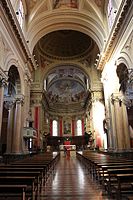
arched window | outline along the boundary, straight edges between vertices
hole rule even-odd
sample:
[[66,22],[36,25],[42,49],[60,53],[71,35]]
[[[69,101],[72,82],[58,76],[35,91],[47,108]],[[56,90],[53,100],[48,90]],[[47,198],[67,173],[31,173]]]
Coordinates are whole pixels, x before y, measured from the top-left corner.
[[113,0],[109,0],[108,5],[107,11],[108,15],[108,20],[109,28],[111,29],[113,25],[115,18],[116,14],[116,10],[114,6],[114,1]]
[[52,132],[53,136],[57,136],[58,134],[58,124],[56,120],[53,120],[53,126],[52,126],[53,128]]
[[83,121],[79,120],[77,122],[77,136],[81,136],[82,134],[82,122]]

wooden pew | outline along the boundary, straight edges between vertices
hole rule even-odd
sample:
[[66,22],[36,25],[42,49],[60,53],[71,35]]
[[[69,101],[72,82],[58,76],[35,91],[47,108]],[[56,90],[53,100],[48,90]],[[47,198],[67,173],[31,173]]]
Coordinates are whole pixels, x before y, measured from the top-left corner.
[[38,192],[40,189],[41,180],[40,179],[40,172],[38,171],[22,171],[18,170],[20,171],[14,170],[9,170],[11,171],[7,170],[0,170],[0,177],[11,176],[17,176],[21,177],[19,176],[24,177],[22,176],[27,177],[28,176],[29,178],[29,176],[33,177],[34,176],[35,177],[34,188],[35,186]]
[[30,195],[31,198],[32,196],[32,200],[35,200],[36,190],[35,184],[36,178],[37,177],[31,176],[17,176],[13,175],[15,176],[0,176],[0,183],[3,183],[1,184],[0,185],[6,185],[4,186],[11,185],[27,185],[27,190],[28,188],[27,195]]
[[[129,168],[128,166],[125,166],[125,168],[109,169],[107,169],[107,171],[104,177],[104,186],[105,186],[107,191],[109,195],[113,196],[114,193],[115,195],[120,192],[118,190],[118,184],[120,184],[120,182],[118,183],[117,175],[121,175],[121,174],[126,177],[126,174],[133,174],[133,167]],[[131,187],[131,180],[129,180],[129,181],[125,179],[125,183],[129,183],[124,185],[123,190],[124,188],[125,187],[131,191],[132,190]],[[121,194],[117,195],[119,196]]]
[[[82,162],[82,164],[86,166],[86,168],[88,168],[89,173],[92,174],[93,177],[97,179],[99,176],[99,180],[105,176],[105,178],[109,176],[107,169],[111,167],[115,170],[115,166],[117,168],[121,168],[122,165],[123,171],[126,168],[131,167],[131,171],[125,172],[127,173],[132,171],[133,167],[133,160],[127,160],[123,158],[119,158],[117,159],[112,156],[106,155],[108,156],[104,155],[103,156],[93,153],[94,152],[90,152],[84,155],[83,155],[79,153],[76,154],[78,159]],[[117,184],[116,185],[119,183],[119,185],[121,180],[122,180],[121,185],[122,183],[123,185],[124,179],[126,183],[126,179],[127,177],[124,172],[120,171],[123,175],[119,181],[118,181],[116,177],[117,177],[116,173],[114,178]],[[132,183],[130,181],[130,185],[132,185],[133,181],[131,177]],[[112,181],[113,183],[113,179],[112,177]],[[120,173],[120,172],[118,173],[119,175]],[[103,167],[106,166],[105,168]],[[121,200],[120,197],[119,199]],[[119,194],[118,196],[120,196]],[[104,173],[106,174],[103,174]]]
[[[7,165],[1,166],[0,167],[0,182],[2,182],[1,187],[4,191],[4,188],[7,188],[10,193],[11,189],[13,189],[14,190],[16,183],[20,189],[21,190],[25,191],[25,187],[26,189],[26,195],[28,194],[29,188],[30,186],[30,195],[32,196],[32,200],[34,200],[35,199],[36,191],[39,190],[40,181],[41,179],[41,187],[43,184],[45,179],[46,180],[48,176],[54,169],[54,167],[59,158],[59,153],[54,155],[51,156],[51,154],[45,155],[39,155],[31,157],[26,158],[22,160],[16,161]],[[24,191],[23,194],[23,199],[25,200],[25,193]],[[37,188],[36,185],[36,181],[37,183]],[[22,186],[25,185],[24,187]],[[8,198],[8,193],[7,196]]]
[[21,167],[22,168],[29,168],[29,169],[33,168],[40,169],[38,168],[43,168],[43,174],[42,172],[43,179],[42,180],[42,184],[46,182],[44,181],[46,181],[48,177],[49,167],[48,165],[44,164],[40,163],[42,164],[38,163],[40,164],[34,163],[26,163],[28,164],[24,163],[14,164],[16,163],[12,164],[13,169],[14,167],[17,168]]
[[26,176],[26,172],[28,174],[34,175],[32,174],[36,174],[38,176],[37,180],[38,178],[38,191],[41,185],[42,186],[43,186],[45,175],[45,173],[44,168],[38,167],[33,167],[29,166],[31,167],[28,167],[24,166],[26,167],[17,166],[13,165],[15,166],[12,166],[8,165],[10,166],[4,165],[6,166],[0,166],[0,173],[6,172],[10,171],[11,172],[23,173],[21,174],[24,175],[24,171]]
[[128,168],[127,167],[133,168],[133,163],[129,162],[131,163],[127,162],[123,162],[125,163],[121,162],[123,163],[119,162],[118,163],[116,162],[112,163],[105,163],[101,164],[101,163],[97,165],[97,169],[98,179],[102,184],[102,181],[104,185],[104,177],[105,179],[108,174],[107,171],[109,169],[115,169],[113,170],[118,169]]
[[13,184],[9,185],[7,184],[3,185],[3,184],[1,185],[0,183],[0,197],[6,197],[4,198],[9,197],[17,199],[15,198],[17,197],[21,197],[22,200],[26,200],[26,195],[27,185],[17,185]]

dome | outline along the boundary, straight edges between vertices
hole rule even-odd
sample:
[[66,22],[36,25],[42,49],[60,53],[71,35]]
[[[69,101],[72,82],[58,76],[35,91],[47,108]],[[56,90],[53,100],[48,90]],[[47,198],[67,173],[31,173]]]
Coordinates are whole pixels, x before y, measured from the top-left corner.
[[58,59],[70,59],[86,55],[91,51],[94,46],[94,42],[93,41],[90,37],[83,33],[77,31],[71,30],[58,30],[60,31],[55,31],[50,33],[46,35],[40,39],[37,45],[38,48],[37,48],[41,53],[42,54],[49,58]]

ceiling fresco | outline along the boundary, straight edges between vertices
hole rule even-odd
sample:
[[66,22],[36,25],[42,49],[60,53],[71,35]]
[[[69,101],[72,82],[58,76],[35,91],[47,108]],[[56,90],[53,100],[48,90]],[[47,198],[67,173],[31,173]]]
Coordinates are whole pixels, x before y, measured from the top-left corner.
[[51,71],[47,77],[47,89],[48,87],[51,83],[52,82],[58,79],[65,78],[73,78],[77,80],[78,81],[82,82],[82,85],[83,83],[85,87],[86,85],[87,76],[81,71],[81,70],[77,68],[72,65],[68,65],[69,64],[65,65],[62,65]]
[[37,43],[34,48],[33,52],[38,63],[42,71],[41,72],[47,68],[55,62],[55,66],[50,69],[44,79],[44,100],[45,102],[45,97],[50,111],[61,113],[62,112],[69,113],[74,112],[78,110],[80,112],[84,111],[86,106],[90,99],[90,90],[91,84],[89,74],[88,76],[82,68],[81,64],[86,68],[91,68],[97,56],[98,51],[98,47],[95,41],[89,36],[81,32],[74,30],[57,30],[59,31],[54,31],[47,34],[42,37]]
[[54,10],[56,8],[62,8],[67,7],[74,8],[78,8],[78,0],[53,0],[53,6]]
[[48,94],[49,100],[55,103],[57,102],[64,103],[78,102],[83,100],[84,98],[85,100],[86,94],[85,87],[84,89],[82,85],[81,84],[74,80],[68,79],[60,79],[62,80],[58,80],[52,85],[51,85],[48,91]]
[[[51,109],[57,109],[59,113],[62,109],[64,109],[68,111],[69,109],[74,111],[78,107],[79,110],[83,108],[88,97],[89,91],[89,85],[87,88],[87,82],[89,82],[89,77],[78,68],[72,65],[60,65],[62,66],[57,66],[54,70],[50,71],[46,78],[46,83],[47,98],[51,107]],[[69,104],[69,108],[68,106]]]

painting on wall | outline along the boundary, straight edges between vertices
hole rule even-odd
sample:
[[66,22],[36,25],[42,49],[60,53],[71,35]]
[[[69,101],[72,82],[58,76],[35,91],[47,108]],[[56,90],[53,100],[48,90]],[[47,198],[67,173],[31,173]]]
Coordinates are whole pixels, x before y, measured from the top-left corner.
[[48,91],[48,96],[50,101],[56,103],[56,102],[59,103],[66,103],[79,102],[83,100],[84,98],[85,100],[86,94],[85,89],[83,87],[79,82],[73,80],[67,79],[64,79],[56,81],[53,85],[51,85]]
[[53,0],[53,7],[54,9],[58,8],[67,7],[74,8],[78,8],[78,0]]
[[71,135],[71,121],[69,120],[64,120],[63,123],[64,131],[64,135]]

